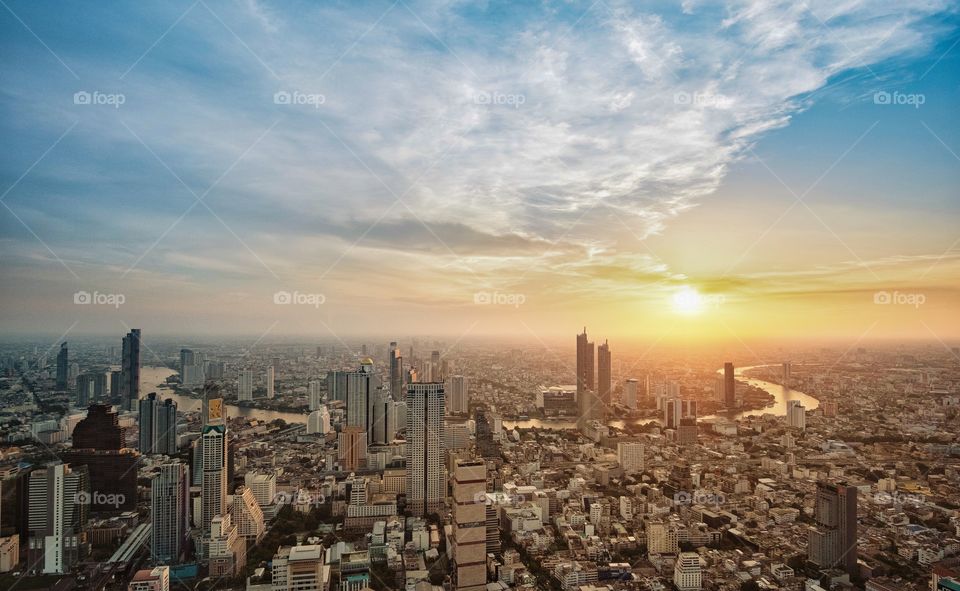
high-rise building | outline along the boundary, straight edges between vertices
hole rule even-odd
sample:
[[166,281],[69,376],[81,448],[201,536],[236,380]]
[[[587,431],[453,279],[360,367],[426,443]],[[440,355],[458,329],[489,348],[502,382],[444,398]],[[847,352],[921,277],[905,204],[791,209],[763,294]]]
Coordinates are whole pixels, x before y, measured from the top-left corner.
[[682,552],[676,559],[674,571],[674,584],[679,591],[696,591],[702,589],[702,574],[699,555],[694,552]]
[[189,472],[186,465],[177,459],[160,465],[158,474],[151,479],[151,520],[152,524],[150,549],[153,559],[168,564],[179,562],[187,551],[190,526]]
[[308,415],[307,426],[307,435],[313,434],[325,435],[331,431],[331,417],[329,412],[325,406],[321,405],[319,409],[315,410]]
[[252,472],[247,472],[244,477],[244,485],[251,490],[258,504],[262,507],[274,504],[276,496],[276,476],[273,474],[263,474]]
[[833,484],[817,482],[814,510],[814,524],[809,531],[808,560],[822,569],[841,568],[851,575],[856,575],[859,571],[857,565],[858,554],[857,549],[857,487],[849,486],[845,483]]
[[177,441],[177,403],[172,399],[160,400],[156,393],[151,393],[146,397],[139,400],[139,448],[142,454],[159,454],[174,455],[178,452]]
[[266,370],[265,381],[266,394],[266,398],[273,399],[275,395],[275,369],[274,365],[269,365]]
[[732,362],[726,362],[724,365],[724,402],[727,408],[731,409],[736,406],[735,385],[736,384],[735,377],[734,366]]
[[785,382],[791,379],[792,375],[792,363],[788,361],[787,362],[783,362],[782,367],[782,378]]
[[121,380],[121,372],[118,370],[114,370],[110,372],[109,384],[110,390],[110,398],[115,402],[120,402]]
[[430,369],[430,376],[428,381],[437,381],[435,382],[443,381],[445,377],[442,372],[440,351],[435,350],[431,352]]
[[234,524],[230,513],[225,513],[214,517],[211,522],[209,535],[204,540],[206,547],[209,575],[215,578],[235,576],[242,571],[246,564],[246,539],[239,534],[239,528]]
[[120,376],[120,400],[121,406],[124,410],[133,411],[136,407],[140,394],[141,348],[141,329],[131,329],[129,333],[122,338],[122,354]]
[[[201,480],[201,515],[200,524],[205,534],[209,534],[211,521],[217,516],[224,514],[227,508],[226,501],[228,487],[227,476],[227,431],[225,422],[213,423],[216,417],[211,417],[208,424],[204,425],[201,437],[201,459],[202,463]],[[215,399],[221,404],[223,400]]]
[[664,425],[666,429],[678,429],[682,416],[682,404],[680,399],[674,398],[666,400],[664,404]]
[[266,531],[263,512],[252,490],[246,486],[241,486],[236,489],[233,499],[232,507],[233,521],[237,525],[239,535],[245,538],[252,544],[260,541]]
[[353,472],[358,470],[366,464],[367,441],[367,437],[365,432],[361,426],[349,425],[342,428],[338,436],[338,457],[342,471]]
[[459,414],[457,415],[467,414],[469,405],[468,386],[468,379],[461,375],[454,375],[449,378],[447,388],[447,409],[450,414]]
[[69,356],[67,342],[62,342],[57,356],[56,379],[56,390],[67,390],[68,386]]
[[393,399],[398,401],[403,399],[405,393],[403,389],[403,365],[401,353],[396,342],[391,342],[389,351],[390,387],[390,391]]
[[326,378],[327,390],[327,397],[328,401],[339,401],[346,402],[347,380],[347,372],[337,371],[328,371]]
[[597,360],[598,364],[597,373],[597,385],[600,417],[609,413],[611,401],[612,387],[612,360],[608,342],[606,341],[597,348]]
[[420,516],[440,512],[445,494],[444,461],[444,419],[445,395],[443,383],[425,382],[407,385],[407,441],[406,448],[408,481],[407,490],[408,505],[414,515]]
[[624,386],[624,405],[629,409],[634,410],[638,408],[638,380],[631,378],[625,381]]
[[374,370],[372,358],[363,358],[359,370],[346,373],[346,425],[360,428],[367,436],[368,443],[378,442],[385,443],[385,393],[379,397],[380,381]]
[[78,422],[73,431],[71,448],[60,453],[62,459],[73,468],[86,467],[89,477],[89,486],[92,493],[90,509],[99,512],[132,510],[136,508],[137,496],[137,466],[140,456],[134,451],[126,448],[124,428],[120,427],[117,415],[108,404],[94,404],[89,407],[85,418]]
[[75,468],[63,463],[53,463],[30,472],[28,499],[28,560],[31,565],[42,565],[41,569],[44,574],[68,574],[79,559],[83,531],[86,527],[90,495],[87,467]]
[[280,547],[271,564],[272,570],[272,591],[323,591],[329,587],[328,572],[324,567],[325,553],[323,546],[319,545],[303,545],[291,547]]
[[239,371],[238,378],[238,401],[253,401],[253,389],[254,375],[252,370],[248,369],[243,369]]
[[454,587],[457,591],[484,591],[486,587],[486,466],[483,460],[457,460],[455,465],[452,484],[453,508],[453,518],[451,544],[452,571]]
[[580,421],[585,422],[594,417],[594,409],[595,403],[593,399],[594,395],[594,343],[589,341],[585,326],[583,333],[577,336],[577,396]]
[[499,456],[499,451],[494,438],[493,429],[486,412],[485,408],[477,408],[475,411],[475,436],[478,455],[483,458],[495,458]]
[[634,442],[621,442],[617,444],[617,454],[618,462],[626,474],[635,474],[644,471],[644,447],[642,443]]
[[787,403],[787,425],[792,428],[803,430],[805,430],[806,422],[806,417],[805,408],[799,400],[789,400]]
[[309,397],[308,402],[310,411],[316,411],[322,406],[323,402],[321,383],[319,380],[311,380],[308,385],[309,389]]
[[106,374],[102,371],[84,373],[79,375],[76,380],[76,402],[78,407],[87,407],[91,402],[104,399],[107,391],[107,381]]

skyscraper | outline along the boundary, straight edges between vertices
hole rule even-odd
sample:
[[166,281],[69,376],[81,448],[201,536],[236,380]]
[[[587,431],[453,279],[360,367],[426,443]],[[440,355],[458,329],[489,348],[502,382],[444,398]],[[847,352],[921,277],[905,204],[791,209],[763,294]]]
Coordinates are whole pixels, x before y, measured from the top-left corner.
[[805,430],[806,420],[805,408],[799,400],[789,400],[787,403],[787,412],[786,417],[788,426],[794,428]]
[[152,524],[150,549],[154,559],[162,563],[177,563],[185,553],[190,529],[189,504],[189,472],[186,465],[177,460],[160,465],[159,473],[151,479],[151,518]]
[[430,369],[430,381],[443,381],[444,377],[441,370],[441,358],[440,351],[435,350],[431,352]]
[[274,398],[275,394],[275,368],[273,364],[267,367],[265,378],[266,398],[270,399]]
[[595,404],[593,399],[594,379],[594,344],[588,340],[585,326],[583,333],[577,336],[577,393],[580,421],[584,422],[592,418]]
[[494,458],[499,456],[499,451],[494,440],[493,430],[490,421],[484,408],[477,408],[475,412],[475,432],[477,451],[478,455],[483,458]]
[[638,380],[630,378],[632,379],[627,379],[624,385],[624,403],[626,407],[633,410],[637,409],[637,405],[638,401],[637,397],[638,393]]
[[386,437],[385,402],[386,392],[380,392],[380,380],[374,371],[373,360],[368,357],[361,360],[361,368],[352,372],[346,372],[346,425],[358,427],[366,434],[368,443],[376,442],[383,443]]
[[814,510],[814,524],[809,531],[808,560],[822,569],[841,568],[851,575],[858,575],[857,558],[857,488],[844,483],[834,484],[817,482]]
[[138,404],[139,416],[139,448],[142,454],[159,454],[174,455],[178,452],[176,427],[177,423],[177,403],[170,398],[162,402],[156,393],[150,393],[147,397],[140,399]]
[[435,382],[424,382],[407,385],[407,443],[406,447],[407,463],[407,493],[408,505],[414,515],[420,516],[439,512],[442,508],[446,486],[443,472],[444,436],[444,419],[445,397],[443,384]]
[[482,591],[486,589],[486,466],[483,460],[457,460],[455,465],[452,485],[453,507],[453,524],[451,542],[452,569],[454,588],[458,591]]
[[447,395],[448,413],[461,415],[467,413],[469,405],[468,388],[468,379],[461,375],[454,375],[449,378],[449,382]]
[[62,342],[57,357],[56,380],[56,390],[66,390],[68,387],[69,358],[67,342]]
[[228,454],[227,429],[222,398],[209,398],[205,400],[206,418],[200,441],[201,449],[201,516],[200,525],[205,535],[209,533],[213,518],[226,512],[227,504],[227,495],[228,485],[227,470]]
[[137,474],[138,454],[126,448],[124,428],[119,426],[118,416],[108,404],[93,404],[88,408],[87,416],[78,423],[72,432],[72,447],[59,453],[63,460],[73,468],[87,467],[90,490],[97,493],[91,497],[91,511],[123,511],[135,509],[137,502]]
[[310,411],[316,411],[322,406],[323,402],[321,386],[321,382],[317,380],[311,380],[308,385],[309,389],[309,397],[308,402]]
[[345,426],[338,435],[338,457],[342,471],[353,472],[358,470],[366,464],[367,441],[366,434],[360,426]]
[[597,385],[599,402],[598,409],[600,416],[609,413],[611,401],[612,383],[612,363],[610,349],[607,341],[597,348],[597,360],[598,364],[597,373]]
[[243,369],[239,371],[238,378],[238,401],[253,401],[253,371],[249,369]]
[[136,407],[140,394],[141,344],[141,329],[131,329],[129,333],[122,338],[122,351],[120,383],[120,403],[123,410],[133,411]]
[[67,574],[79,559],[82,533],[86,526],[90,495],[87,467],[75,468],[63,463],[54,463],[32,471],[29,477],[28,518],[28,560],[31,565],[42,565],[42,572],[48,574]]
[[393,399],[398,401],[404,399],[402,368],[402,358],[400,350],[397,346],[397,342],[391,342],[389,351],[390,373],[390,389]]
[[735,377],[734,366],[732,362],[726,362],[724,365],[724,401],[727,408],[731,409],[736,406],[735,387]]

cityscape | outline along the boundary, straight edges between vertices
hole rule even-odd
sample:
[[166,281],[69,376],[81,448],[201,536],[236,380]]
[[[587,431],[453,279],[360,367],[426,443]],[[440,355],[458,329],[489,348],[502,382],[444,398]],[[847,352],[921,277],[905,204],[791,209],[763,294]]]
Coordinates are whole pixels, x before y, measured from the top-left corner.
[[687,0],[671,3],[620,0],[511,2],[203,0],[69,4],[0,0],[0,124],[7,147],[0,168],[0,591],[960,591],[960,69],[960,6],[952,2]]

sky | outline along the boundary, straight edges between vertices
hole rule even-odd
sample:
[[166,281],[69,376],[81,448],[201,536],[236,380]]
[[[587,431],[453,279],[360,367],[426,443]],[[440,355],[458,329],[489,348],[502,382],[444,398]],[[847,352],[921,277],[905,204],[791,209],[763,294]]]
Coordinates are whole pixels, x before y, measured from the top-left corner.
[[137,325],[147,334],[352,337],[362,335],[514,336],[548,343],[590,327],[591,336],[629,341],[928,340],[947,346],[960,345],[960,125],[960,23],[955,2],[882,0],[685,2],[276,2],[249,0],[59,4],[4,0],[0,12],[0,205],[0,316],[5,334],[120,334]]

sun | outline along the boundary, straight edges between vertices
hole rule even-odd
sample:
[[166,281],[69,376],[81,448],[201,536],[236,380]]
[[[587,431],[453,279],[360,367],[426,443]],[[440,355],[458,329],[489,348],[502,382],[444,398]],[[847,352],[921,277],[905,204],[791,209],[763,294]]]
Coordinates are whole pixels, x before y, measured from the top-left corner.
[[675,313],[686,315],[695,315],[700,314],[703,310],[704,305],[703,296],[695,289],[685,285],[672,296],[672,307]]

